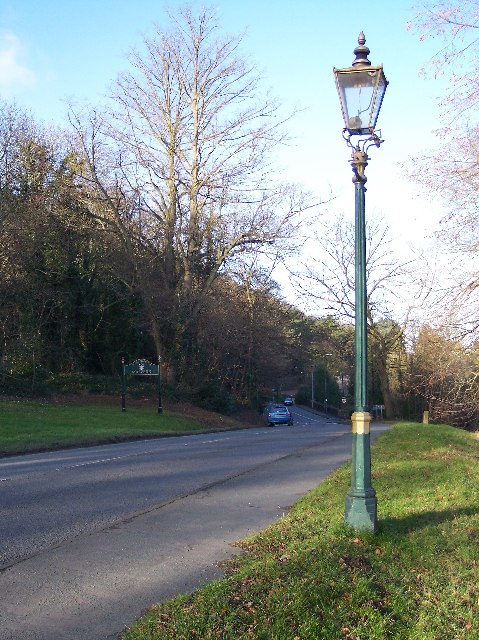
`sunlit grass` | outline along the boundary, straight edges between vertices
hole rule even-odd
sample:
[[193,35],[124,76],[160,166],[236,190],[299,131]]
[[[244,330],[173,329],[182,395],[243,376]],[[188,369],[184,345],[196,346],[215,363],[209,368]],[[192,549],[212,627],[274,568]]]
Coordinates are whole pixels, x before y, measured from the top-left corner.
[[346,465],[296,504],[288,516],[268,530],[239,543],[246,553],[227,565],[227,577],[196,592],[156,606],[123,636],[124,640],[256,639],[267,640],[454,640],[479,639],[479,441],[469,433],[441,425],[402,424],[382,435],[373,448],[373,482],[378,496],[379,530],[376,535],[358,535],[342,525],[345,494],[349,485],[350,467]]
[[[166,410],[159,416],[155,407],[128,407],[126,412],[122,412],[120,404],[114,405],[76,404],[72,405],[26,401],[0,401],[0,454],[20,452],[64,446],[79,445],[103,442],[112,442],[119,439],[193,432],[205,430],[207,425],[191,416],[177,414]],[[227,418],[222,418],[225,427],[233,423]]]

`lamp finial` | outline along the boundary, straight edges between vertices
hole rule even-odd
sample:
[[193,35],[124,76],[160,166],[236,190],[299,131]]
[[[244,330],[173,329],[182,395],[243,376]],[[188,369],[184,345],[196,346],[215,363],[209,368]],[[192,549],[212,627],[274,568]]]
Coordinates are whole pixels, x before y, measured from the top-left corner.
[[371,66],[371,63],[368,57],[370,50],[365,44],[366,40],[364,33],[361,31],[358,37],[358,46],[354,49],[354,53],[356,57],[352,64],[353,67],[358,65],[365,66]]

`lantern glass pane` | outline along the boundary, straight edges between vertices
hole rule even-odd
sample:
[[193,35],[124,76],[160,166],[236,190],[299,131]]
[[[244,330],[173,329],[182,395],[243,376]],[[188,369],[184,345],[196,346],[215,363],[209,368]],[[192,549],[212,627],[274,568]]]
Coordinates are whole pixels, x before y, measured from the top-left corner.
[[375,127],[387,83],[381,67],[366,67],[368,68],[356,69],[336,70],[337,83],[341,101],[345,126],[348,130],[361,134],[366,133]]
[[383,98],[387,87],[387,81],[381,68],[377,73],[378,73],[376,92],[376,95],[373,101],[370,120],[370,126],[374,129],[376,125]]

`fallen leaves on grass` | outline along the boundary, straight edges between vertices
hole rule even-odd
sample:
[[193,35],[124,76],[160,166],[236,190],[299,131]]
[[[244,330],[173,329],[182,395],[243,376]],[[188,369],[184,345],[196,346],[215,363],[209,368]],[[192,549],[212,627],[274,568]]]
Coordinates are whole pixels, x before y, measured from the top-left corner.
[[353,556],[343,555],[340,559],[341,564],[345,566],[346,568],[351,569],[365,569],[370,568],[370,563],[368,559],[362,556]]

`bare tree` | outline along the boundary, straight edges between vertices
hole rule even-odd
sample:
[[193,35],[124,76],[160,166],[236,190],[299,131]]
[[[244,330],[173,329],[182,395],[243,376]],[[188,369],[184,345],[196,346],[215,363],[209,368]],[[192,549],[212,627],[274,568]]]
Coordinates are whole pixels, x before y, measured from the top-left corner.
[[478,159],[479,147],[479,127],[469,126],[455,132],[453,144],[449,142],[443,151],[423,158],[414,163],[415,168],[412,174],[416,181],[429,191],[433,191],[442,198],[448,209],[447,213],[442,220],[438,235],[446,244],[449,250],[459,253],[475,254],[479,248],[479,234],[477,222],[479,207],[479,179],[478,175],[479,163]]
[[157,349],[178,360],[178,350],[192,342],[199,311],[219,274],[226,271],[239,253],[283,251],[291,248],[291,237],[302,213],[308,206],[305,195],[294,187],[276,182],[270,153],[286,140],[278,107],[273,101],[260,98],[259,80],[251,68],[239,55],[239,38],[220,38],[214,13],[207,9],[196,15],[189,9],[182,9],[169,32],[158,30],[154,37],[144,41],[144,51],[131,53],[132,70],[119,76],[113,95],[114,108],[110,114],[91,113],[88,123],[74,116],[77,149],[81,149],[77,170],[85,204],[101,228],[120,237],[134,271],[134,282],[141,291],[148,310]]
[[[369,221],[366,228],[367,250],[366,264],[367,280],[367,314],[368,332],[376,351],[375,361],[387,415],[394,416],[396,412],[391,381],[397,368],[404,364],[398,354],[404,351],[406,330],[416,311],[422,307],[431,290],[428,280],[429,274],[411,261],[400,261],[394,256],[387,228],[379,222]],[[354,224],[339,216],[331,224],[325,225],[316,238],[317,247],[314,253],[317,257],[310,258],[301,275],[297,279],[297,286],[302,289],[304,294],[319,303],[325,312],[340,320],[353,323],[355,315],[355,259]]]
[[445,132],[454,132],[458,120],[470,117],[479,100],[479,77],[477,69],[477,60],[479,53],[479,24],[478,20],[479,4],[478,0],[429,0],[416,7],[416,15],[407,27],[418,33],[420,40],[433,39],[441,42],[436,53],[423,70],[426,73],[431,72],[434,77],[445,74],[449,74],[450,84],[449,89],[441,103],[444,109],[445,122],[442,126]]
[[466,347],[462,341],[455,339],[454,334],[446,327],[435,329],[425,325],[419,333],[414,343],[414,351],[411,359],[409,387],[417,395],[423,398],[425,407],[429,410],[430,419],[458,426],[476,429],[479,417],[479,351],[477,343]]
[[[445,321],[454,318],[455,337],[477,336],[477,294],[479,282],[479,270],[478,257],[479,240],[477,219],[479,210],[478,179],[479,128],[477,124],[477,107],[479,100],[479,76],[477,70],[477,63],[479,56],[479,0],[468,0],[459,3],[455,0],[440,0],[433,2],[424,2],[417,10],[416,16],[410,26],[419,33],[421,39],[435,39],[442,42],[425,71],[432,70],[434,75],[445,74],[450,80],[450,85],[441,102],[444,112],[439,131],[445,136],[442,149],[415,160],[412,177],[428,191],[436,193],[443,200],[448,213],[443,217],[437,236],[451,256],[449,262],[454,264],[454,272],[449,263],[448,304],[444,312]],[[464,311],[462,320],[456,312],[461,307]]]

